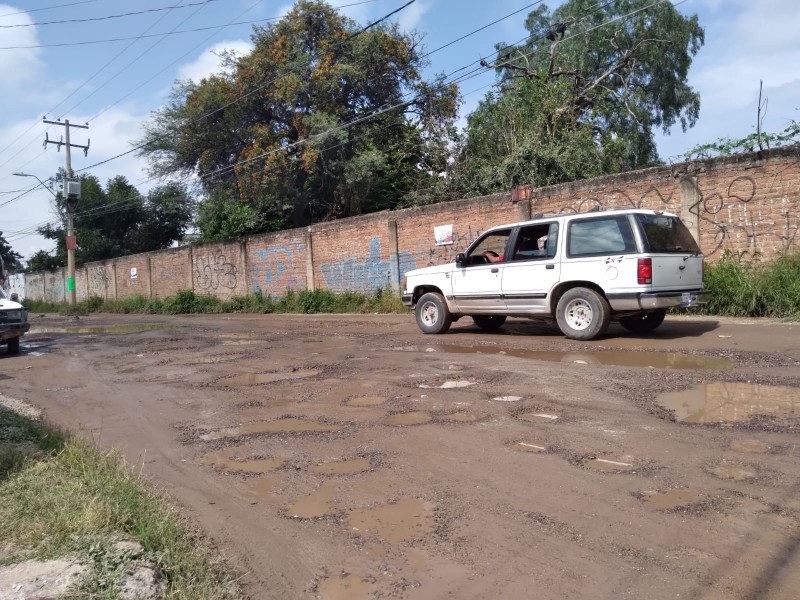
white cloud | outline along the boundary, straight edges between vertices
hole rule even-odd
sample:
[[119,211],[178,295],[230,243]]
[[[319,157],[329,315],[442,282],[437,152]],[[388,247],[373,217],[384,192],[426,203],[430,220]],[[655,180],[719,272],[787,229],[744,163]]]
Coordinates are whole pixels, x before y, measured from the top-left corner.
[[[41,50],[37,48],[28,49],[0,50],[0,72],[2,76],[4,85],[14,89],[34,80],[39,76],[42,66],[40,56]],[[39,43],[35,27],[24,26],[4,29],[0,42],[0,46],[26,46],[35,45]],[[29,25],[34,22],[27,13],[20,13],[17,8],[0,3],[0,15],[12,13],[18,13],[4,17],[0,17],[0,25]]]
[[742,44],[752,51],[768,56],[774,53],[790,52],[796,51],[798,46],[797,35],[800,28],[800,13],[798,9],[797,0],[760,0],[744,3],[734,22],[733,40],[738,44]]
[[410,31],[417,27],[425,13],[430,9],[430,4],[423,2],[416,2],[399,13],[398,19],[398,23],[401,29],[405,31]]
[[232,40],[217,43],[202,52],[202,54],[193,62],[183,65],[178,68],[178,78],[183,80],[190,79],[198,83],[204,78],[223,71],[220,55],[225,50],[233,51],[238,55],[248,54],[254,46],[249,41],[241,40]]

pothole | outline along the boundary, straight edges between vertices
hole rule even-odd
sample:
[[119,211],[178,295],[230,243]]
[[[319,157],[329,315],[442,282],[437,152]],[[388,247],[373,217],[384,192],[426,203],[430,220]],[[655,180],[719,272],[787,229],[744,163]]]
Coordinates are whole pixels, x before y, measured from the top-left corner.
[[294,418],[286,418],[277,420],[247,423],[242,425],[238,430],[242,433],[294,433],[317,432],[332,432],[340,429],[337,425],[325,424],[309,420]]
[[581,464],[585,467],[592,470],[607,473],[621,472],[630,471],[634,469],[633,463],[626,460],[621,460],[617,458],[595,458],[597,457],[584,459]]
[[742,383],[711,382],[687,390],[662,394],[657,398],[658,402],[667,409],[674,411],[676,420],[682,423],[708,423],[745,422],[754,417],[770,417],[780,420],[797,419],[800,415],[800,388]]
[[643,502],[650,508],[657,510],[668,510],[686,506],[697,500],[700,496],[695,492],[688,489],[677,489],[666,492],[649,491],[643,493]]
[[311,472],[319,474],[332,474],[336,475],[343,474],[353,474],[363,472],[369,470],[371,465],[369,459],[363,458],[354,459],[322,463],[310,468]]
[[559,416],[551,413],[529,412],[523,412],[516,415],[517,420],[533,423],[552,423],[558,420]]
[[546,446],[536,442],[522,441],[516,441],[509,444],[512,449],[516,451],[530,453],[539,453],[546,452],[547,449]]
[[476,382],[464,380],[452,380],[450,381],[446,381],[440,384],[436,383],[426,384],[420,384],[418,388],[429,389],[452,389],[463,388],[475,385]]
[[445,344],[435,346],[438,352],[465,354],[501,354],[506,356],[551,362],[572,363],[576,364],[668,369],[718,369],[730,367],[732,362],[721,358],[677,353],[624,351],[620,350],[605,350],[593,352],[568,352],[542,351],[486,346],[465,346]]
[[54,333],[79,334],[98,334],[131,333],[158,330],[172,329],[174,327],[158,324],[121,324],[123,325],[103,326],[73,326],[65,327],[43,326],[32,326],[29,332],[31,334]]
[[510,396],[501,396],[493,397],[492,400],[500,402],[517,402],[523,399],[519,396],[508,395]]
[[210,466],[218,470],[233,473],[248,473],[253,474],[262,473],[278,469],[283,466],[284,460],[275,458],[263,459],[243,459],[238,456],[236,449],[225,449],[207,454],[201,458],[200,463],[204,465]]
[[765,443],[754,439],[748,439],[744,440],[736,440],[730,443],[729,448],[734,451],[742,453],[749,453],[760,454],[767,453],[771,447]]
[[758,477],[758,473],[756,469],[741,465],[723,462],[715,465],[708,466],[706,469],[708,473],[719,479],[742,482],[754,479]]
[[326,516],[330,511],[329,503],[336,490],[335,484],[329,482],[325,482],[314,492],[307,496],[296,499],[287,511],[289,517],[301,519],[307,519],[320,518]]
[[276,489],[280,481],[274,477],[266,476],[246,480],[246,487],[250,493],[255,496],[261,498],[267,497],[272,491]]
[[369,597],[370,591],[370,587],[368,583],[356,576],[351,574],[346,574],[336,579],[329,579],[320,585],[319,590],[321,600],[365,600]]
[[421,500],[407,498],[400,500],[396,503],[371,509],[353,510],[349,516],[349,522],[352,530],[364,534],[368,534],[397,544],[427,535],[433,532],[435,525],[432,505]]
[[384,424],[392,426],[417,425],[428,423],[433,419],[429,413],[421,411],[412,411],[410,412],[396,413],[388,415],[384,420]]
[[447,421],[457,423],[474,423],[483,420],[488,416],[484,413],[477,413],[466,411],[460,411],[442,415],[438,418],[443,421]]
[[313,377],[318,375],[319,371],[312,369],[298,369],[293,371],[283,372],[255,373],[249,373],[223,378],[218,383],[227,387],[234,387],[255,385],[271,383],[278,381],[298,379]]
[[379,396],[364,396],[358,397],[347,399],[344,404],[351,407],[369,407],[382,405],[386,402],[386,398]]

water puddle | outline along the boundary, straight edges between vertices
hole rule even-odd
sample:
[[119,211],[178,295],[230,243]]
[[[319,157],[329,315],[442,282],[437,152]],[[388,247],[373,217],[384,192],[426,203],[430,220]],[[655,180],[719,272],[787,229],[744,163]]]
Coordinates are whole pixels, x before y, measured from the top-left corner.
[[384,419],[384,424],[389,425],[397,426],[400,425],[416,425],[428,423],[430,422],[432,418],[430,414],[422,411],[413,411],[411,412],[391,414]]
[[766,453],[770,450],[770,446],[763,442],[753,439],[748,439],[746,440],[738,440],[731,442],[729,448],[734,451],[742,453],[750,453],[761,454]]
[[329,502],[336,490],[335,485],[330,482],[325,482],[314,492],[308,496],[299,498],[288,508],[287,513],[291,518],[305,519],[320,518],[328,514],[330,510]]
[[426,389],[450,389],[463,388],[475,385],[476,382],[461,380],[456,380],[454,381],[446,381],[440,384],[420,384],[419,387]]
[[30,334],[53,333],[80,334],[102,334],[125,333],[143,332],[143,331],[171,329],[172,327],[166,325],[156,324],[127,324],[123,325],[103,326],[72,326],[66,327],[44,326],[32,326],[29,332]]
[[415,499],[402,499],[396,503],[373,509],[359,510],[352,511],[349,518],[350,525],[354,531],[370,534],[393,543],[401,543],[431,533],[434,529],[434,523],[432,506],[425,502]]
[[741,482],[750,480],[756,478],[758,474],[755,469],[739,465],[726,463],[722,463],[712,466],[707,469],[710,474],[720,479]]
[[349,574],[337,579],[330,579],[321,584],[319,590],[321,600],[366,600],[369,596],[370,589],[369,584],[354,575]]
[[596,471],[607,473],[628,471],[633,470],[634,466],[632,463],[623,460],[602,458],[591,458],[583,460],[582,465],[587,468]]
[[493,397],[492,400],[502,402],[517,402],[523,399],[519,396],[496,396],[498,397]]
[[371,465],[369,460],[365,458],[354,459],[324,463],[315,466],[310,469],[313,472],[319,474],[353,474],[363,472],[369,470]]
[[537,453],[546,452],[546,446],[537,443],[531,442],[522,441],[511,444],[512,449],[520,452],[533,453]]
[[298,369],[293,371],[285,372],[259,373],[247,373],[222,379],[218,382],[227,387],[236,387],[272,383],[278,381],[314,377],[320,372],[312,369]]
[[246,484],[248,491],[253,495],[260,498],[266,497],[278,486],[279,482],[278,478],[268,477],[258,477],[260,478],[249,479]]
[[460,423],[475,423],[487,417],[487,415],[482,413],[475,413],[464,411],[441,415],[441,420],[446,421]]
[[366,407],[377,406],[386,403],[386,398],[378,396],[366,396],[360,397],[352,398],[346,401],[345,405],[353,407]]
[[534,423],[550,423],[554,422],[558,420],[558,415],[543,413],[537,413],[525,412],[517,415],[516,418],[522,421]]
[[235,473],[249,473],[251,474],[262,473],[275,470],[284,465],[283,459],[241,459],[237,454],[242,454],[241,450],[237,453],[237,449],[233,449],[229,448],[207,454],[200,460],[201,464],[209,466],[221,471]]
[[745,422],[756,416],[773,417],[779,419],[797,419],[800,415],[800,388],[741,383],[711,382],[687,390],[662,394],[657,399],[662,406],[675,412],[676,421],[686,423],[710,423]]
[[465,346],[444,344],[436,346],[437,351],[446,353],[503,355],[542,361],[594,365],[670,369],[715,369],[726,368],[731,365],[730,361],[721,358],[675,353],[608,350],[593,352],[569,352],[541,351],[512,348],[503,349],[490,346]]
[[667,510],[685,506],[697,500],[699,496],[696,492],[686,489],[678,489],[665,492],[646,492],[644,500],[645,504],[650,508],[657,510]]
[[318,432],[331,432],[339,430],[339,426],[319,423],[305,419],[289,418],[272,421],[268,421],[248,423],[241,426],[238,430],[241,433],[295,433]]

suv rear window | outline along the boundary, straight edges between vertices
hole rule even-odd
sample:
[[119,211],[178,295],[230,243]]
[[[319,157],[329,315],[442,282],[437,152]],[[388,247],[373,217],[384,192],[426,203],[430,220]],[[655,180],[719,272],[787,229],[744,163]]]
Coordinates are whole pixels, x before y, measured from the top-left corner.
[[619,215],[598,218],[574,220],[569,223],[568,252],[569,257],[614,254],[634,253],[637,249],[630,222],[626,216]]
[[698,245],[688,229],[680,219],[673,216],[638,214],[634,216],[639,223],[644,233],[645,243],[649,248],[645,249],[651,252],[674,252],[678,253],[691,252],[700,252]]

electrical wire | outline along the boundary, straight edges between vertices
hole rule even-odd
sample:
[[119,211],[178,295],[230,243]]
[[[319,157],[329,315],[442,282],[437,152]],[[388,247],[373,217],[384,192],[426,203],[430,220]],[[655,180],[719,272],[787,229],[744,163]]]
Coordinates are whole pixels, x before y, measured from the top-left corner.
[[20,14],[38,12],[79,5],[97,2],[98,0],[83,0],[81,1],[68,3],[33,9],[8,13],[1,14],[0,18]]

